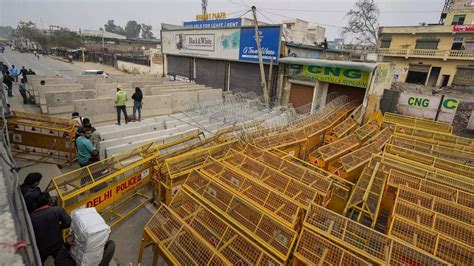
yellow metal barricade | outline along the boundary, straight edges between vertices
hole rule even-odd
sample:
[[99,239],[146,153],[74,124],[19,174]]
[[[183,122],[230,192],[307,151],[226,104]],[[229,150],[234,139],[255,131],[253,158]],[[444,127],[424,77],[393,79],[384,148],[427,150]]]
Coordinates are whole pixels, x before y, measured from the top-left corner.
[[224,158],[222,162],[238,170],[247,175],[257,179],[284,194],[299,202],[303,207],[307,207],[312,201],[322,205],[325,201],[325,195],[320,192],[316,189],[304,183],[278,171],[243,154],[234,150],[230,150],[228,154]]
[[[89,166],[84,167],[60,176],[53,178],[47,190],[57,190],[59,205],[66,209],[68,213],[75,209],[83,207],[95,207],[98,211],[102,213],[107,222],[114,225],[128,215],[142,206],[143,202],[152,199],[138,191],[148,183],[154,173],[153,167],[157,164],[156,160],[160,157],[158,146],[152,142],[126,152],[118,154]],[[129,205],[125,214],[120,214],[120,210],[122,206],[123,201],[132,199],[136,197],[143,198],[146,200],[131,209]]]
[[353,118],[349,117],[339,124],[333,128],[329,134],[326,134],[325,139],[326,143],[331,143],[344,137],[350,134],[355,130],[357,129],[358,125],[357,121]]
[[7,119],[10,140],[14,157],[32,161],[36,161],[64,165],[68,165],[76,159],[75,138],[75,130],[77,123],[75,120],[29,113],[19,112],[13,112],[13,115]]
[[[405,173],[393,169],[389,171],[389,175],[387,185],[398,190],[399,186],[403,185],[423,192],[446,200],[451,201],[470,208],[474,208],[474,194],[459,190],[439,183],[417,177],[411,174]],[[396,197],[395,193],[392,197]]]
[[393,135],[390,140],[390,144],[396,146],[414,150],[421,152],[428,153],[434,156],[439,157],[462,164],[470,166],[474,166],[474,153],[464,150],[464,146],[458,147],[461,145],[444,145],[441,143],[427,142],[420,140],[407,138],[399,135]]
[[283,265],[283,263],[258,245],[253,239],[249,238],[230,224],[222,217],[216,214],[185,191],[180,191],[169,205],[162,205],[146,225],[138,262],[142,260],[145,247],[151,245],[158,247],[158,254],[155,250],[155,257],[162,256],[171,265],[216,265],[220,264],[225,265]]
[[309,229],[369,260],[376,264],[383,265],[449,265],[447,262],[428,253],[403,242],[380,233],[372,229],[315,204],[312,204],[306,217],[304,225]]
[[445,235],[469,246],[474,246],[474,221],[470,224],[465,223],[423,207],[404,200],[400,198],[397,198],[392,215],[402,217],[419,225],[416,227],[425,227]]
[[329,200],[332,192],[332,180],[327,177],[328,176],[321,175],[308,169],[288,161],[275,155],[270,152],[261,149],[253,145],[248,144],[242,152],[244,154],[248,156],[277,170],[286,175],[302,182],[318,190],[325,195],[326,199],[324,200],[325,202]]
[[451,201],[448,201],[420,191],[404,186],[400,186],[397,195],[397,199],[401,199],[427,209],[444,215],[453,219],[461,222],[474,227],[474,213],[471,208],[466,207],[455,203]]
[[243,149],[243,145],[240,141],[235,140],[220,144],[214,145],[204,148],[200,148],[166,159],[160,169],[160,195],[159,197],[164,204],[168,204],[179,189],[181,184],[183,183],[191,171],[195,169],[200,168],[205,161],[210,156],[217,158],[222,158],[228,151],[231,147],[237,150]]
[[306,228],[303,228],[298,241],[294,254],[292,266],[302,265],[356,265],[360,266],[365,265],[373,265],[373,263],[343,247],[334,243],[320,235]]
[[289,257],[297,237],[297,232],[281,223],[242,198],[214,182],[201,183],[202,174],[194,170],[183,185],[181,189],[187,192],[201,202],[227,220],[234,226],[238,228],[244,232],[267,250],[283,261],[287,261]]
[[454,173],[415,162],[416,161],[407,160],[390,154],[386,154],[383,156],[372,156],[371,163],[381,162],[384,166],[384,171],[388,172],[392,169],[394,169],[404,173],[408,173],[423,179],[425,179],[445,185],[454,188],[471,193],[474,193],[474,183],[472,179]]
[[318,150],[314,152],[309,155],[309,161],[314,164],[322,168],[327,170],[330,163],[336,160],[342,156],[358,148],[361,144],[357,136],[353,134],[348,136],[327,145],[322,146]]
[[446,122],[436,121],[428,119],[413,116],[409,116],[393,113],[385,112],[383,119],[383,123],[386,125],[402,125],[417,128],[430,130],[438,132],[448,133],[452,133],[453,128],[450,123]]
[[397,135],[408,136],[413,139],[430,140],[435,142],[444,143],[450,143],[442,145],[447,145],[452,144],[465,146],[464,150],[471,152],[474,152],[474,139],[467,138],[456,136],[451,134],[433,131],[406,126],[400,125],[395,125],[392,129],[394,134]]
[[199,171],[205,175],[206,177],[201,177],[202,183],[211,182],[206,180],[207,177],[236,194],[258,207],[289,227],[295,230],[299,228],[301,220],[304,216],[303,208],[300,205],[300,203],[259,181],[245,175],[209,157],[204,165]]
[[304,130],[298,130],[286,132],[271,136],[257,138],[253,140],[253,144],[261,148],[266,149],[277,148],[282,151],[300,158],[304,157],[305,151],[305,144],[307,139]]
[[[441,169],[474,179],[474,167],[472,166],[461,164],[455,161],[442,158],[436,156],[440,154],[433,155],[428,153],[420,152],[402,147],[386,144],[384,151],[384,155],[389,154],[395,155],[401,158],[414,161],[437,168]],[[466,158],[466,160],[470,160],[472,158]]]

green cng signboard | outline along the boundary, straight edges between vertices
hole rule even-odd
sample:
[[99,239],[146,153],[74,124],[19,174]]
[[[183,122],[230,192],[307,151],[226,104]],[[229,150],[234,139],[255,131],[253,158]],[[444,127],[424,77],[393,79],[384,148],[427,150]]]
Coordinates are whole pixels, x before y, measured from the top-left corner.
[[292,78],[309,81],[314,81],[318,80],[323,82],[340,84],[344,85],[364,88],[368,88],[369,82],[370,72],[357,69],[338,67],[319,66],[311,65],[312,66],[304,65],[290,65],[288,71],[288,75]]

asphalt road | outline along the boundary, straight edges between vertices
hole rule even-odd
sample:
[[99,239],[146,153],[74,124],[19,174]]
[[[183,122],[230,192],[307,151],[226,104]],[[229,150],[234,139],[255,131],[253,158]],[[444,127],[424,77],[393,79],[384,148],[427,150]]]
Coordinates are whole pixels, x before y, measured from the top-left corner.
[[77,67],[72,64],[46,56],[41,55],[39,60],[31,53],[21,53],[17,51],[13,51],[7,47],[4,54],[0,54],[0,61],[9,66],[14,65],[19,69],[23,66],[28,69],[30,68],[34,71],[39,75],[60,75],[66,77],[72,78],[78,75],[83,71],[81,68]]

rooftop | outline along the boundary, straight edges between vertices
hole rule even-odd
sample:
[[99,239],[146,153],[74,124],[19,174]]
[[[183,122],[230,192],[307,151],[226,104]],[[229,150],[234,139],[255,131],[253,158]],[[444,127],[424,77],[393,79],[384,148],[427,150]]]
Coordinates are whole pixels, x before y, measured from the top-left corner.
[[453,31],[453,25],[448,25],[433,24],[429,25],[407,26],[388,26],[380,27],[379,30],[379,34],[408,34],[431,33],[452,33]]
[[126,38],[126,36],[105,31],[95,30],[81,30],[80,33],[80,35],[88,37],[98,37],[102,38],[103,37],[109,39],[118,39],[125,40]]

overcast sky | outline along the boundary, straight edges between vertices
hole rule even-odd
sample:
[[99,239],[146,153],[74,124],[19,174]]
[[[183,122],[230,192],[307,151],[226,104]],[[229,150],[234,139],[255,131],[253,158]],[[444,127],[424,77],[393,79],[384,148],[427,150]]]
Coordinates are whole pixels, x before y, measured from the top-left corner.
[[[180,24],[184,21],[193,21],[196,14],[201,13],[201,0],[0,0],[0,25],[6,25],[15,26],[19,20],[30,20],[36,23],[40,27],[46,28],[50,25],[58,25],[67,27],[74,30],[83,29],[100,29],[109,19],[113,19],[123,28],[128,20],[136,20],[140,23],[152,24],[155,36],[159,36],[160,23]],[[260,10],[258,19],[273,23],[278,23],[285,19],[292,18],[298,18],[320,24],[326,28],[326,35],[329,40],[339,37],[340,29],[345,23],[344,15],[354,4],[357,0],[208,0],[208,12],[226,11],[229,17],[238,17],[245,13],[249,6],[254,5]],[[445,0],[376,0],[380,10],[380,25],[416,25],[421,22],[437,23]]]

